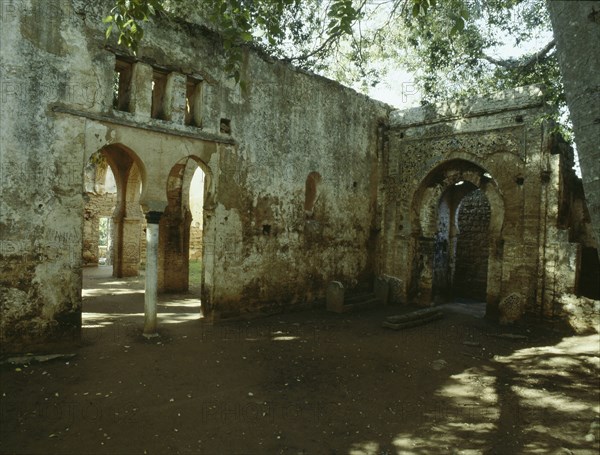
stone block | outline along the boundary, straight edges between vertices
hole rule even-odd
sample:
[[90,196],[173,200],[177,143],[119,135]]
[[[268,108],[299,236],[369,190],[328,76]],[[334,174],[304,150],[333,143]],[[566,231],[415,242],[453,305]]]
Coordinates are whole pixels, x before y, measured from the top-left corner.
[[329,283],[327,289],[326,300],[326,304],[327,310],[333,312],[342,313],[344,304],[344,288],[342,283],[337,281],[333,281]]
[[390,286],[387,280],[382,276],[375,278],[374,292],[377,298],[381,301],[383,305],[388,305],[389,301],[390,291]]
[[502,324],[510,324],[516,322],[524,315],[525,309],[525,299],[523,295],[515,292],[508,295],[502,299],[499,305],[499,322]]

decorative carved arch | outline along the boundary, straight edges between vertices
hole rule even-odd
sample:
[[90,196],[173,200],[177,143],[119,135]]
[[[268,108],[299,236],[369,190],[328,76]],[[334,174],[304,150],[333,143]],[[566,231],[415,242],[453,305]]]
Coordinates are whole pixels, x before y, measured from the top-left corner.
[[465,187],[465,191],[476,188],[482,191],[490,206],[488,271],[486,299],[489,309],[496,301],[500,292],[502,231],[505,212],[504,199],[493,176],[481,165],[471,160],[461,159],[451,159],[439,163],[426,174],[414,194],[410,206],[411,237],[414,250],[410,290],[424,304],[431,305],[433,296],[433,256],[435,252],[435,236],[438,229],[438,213],[441,201],[445,194],[459,182],[468,183]]

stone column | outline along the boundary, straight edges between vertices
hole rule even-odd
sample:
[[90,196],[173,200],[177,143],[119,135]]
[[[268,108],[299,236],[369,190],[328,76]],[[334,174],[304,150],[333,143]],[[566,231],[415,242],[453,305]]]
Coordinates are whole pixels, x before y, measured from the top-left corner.
[[122,230],[122,246],[121,269],[121,277],[125,277],[138,276],[139,272],[140,254],[141,219],[137,217],[126,217],[121,220]]
[[147,244],[145,286],[145,292],[144,307],[145,319],[143,335],[148,338],[158,336],[157,330],[157,289],[158,267],[158,251],[159,221],[163,212],[149,211],[146,215],[147,225],[146,238]]

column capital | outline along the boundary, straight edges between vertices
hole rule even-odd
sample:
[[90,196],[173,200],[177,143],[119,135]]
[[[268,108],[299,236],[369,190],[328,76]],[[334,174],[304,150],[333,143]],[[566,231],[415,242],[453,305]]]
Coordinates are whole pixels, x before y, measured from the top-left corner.
[[155,211],[148,211],[145,215],[146,219],[149,224],[158,224],[160,221],[163,212]]

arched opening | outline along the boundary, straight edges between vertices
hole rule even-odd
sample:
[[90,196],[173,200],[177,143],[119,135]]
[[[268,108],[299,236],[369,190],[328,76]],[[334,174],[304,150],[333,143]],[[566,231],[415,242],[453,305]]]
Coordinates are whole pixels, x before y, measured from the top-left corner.
[[84,171],[84,198],[85,202],[84,213],[82,264],[86,267],[111,267],[110,273],[112,273],[112,240],[113,230],[112,215],[116,207],[117,189],[113,172],[104,155],[100,152],[96,152],[88,161]]
[[208,168],[203,162],[193,156],[189,156],[179,161],[172,167],[167,180],[167,194],[168,204],[160,220],[159,237],[159,264],[158,287],[160,292],[191,292],[198,295],[202,295],[202,286],[205,274],[205,265],[203,260],[205,256],[204,229],[205,213],[204,206],[210,197]]
[[85,265],[97,266],[103,264],[112,267],[112,276],[119,278],[138,275],[141,261],[141,248],[143,244],[143,213],[139,202],[142,189],[142,180],[143,170],[137,156],[124,146],[110,145],[92,154],[86,166],[84,186],[86,203],[84,211],[83,260]]
[[201,290],[203,240],[203,215],[204,195],[205,175],[200,166],[197,165],[191,180],[188,200],[191,217],[189,251],[188,257],[189,261],[189,289],[192,293],[200,295]]
[[411,218],[413,250],[410,296],[423,305],[460,300],[487,302],[490,315],[497,302],[500,290],[502,247],[501,233],[504,215],[504,203],[493,177],[481,166],[466,160],[458,159],[442,163],[428,173],[415,193],[411,210]]
[[491,210],[488,199],[480,189],[476,188],[464,196],[457,210],[457,233],[455,262],[454,267],[453,293],[455,297],[459,297],[481,301],[486,301],[489,253],[489,229]]
[[471,182],[459,181],[447,189],[440,199],[438,211],[438,229],[435,236],[434,255],[434,276],[433,280],[434,298],[436,302],[447,301],[459,298],[480,301],[486,301],[488,269],[490,206],[484,193]]

